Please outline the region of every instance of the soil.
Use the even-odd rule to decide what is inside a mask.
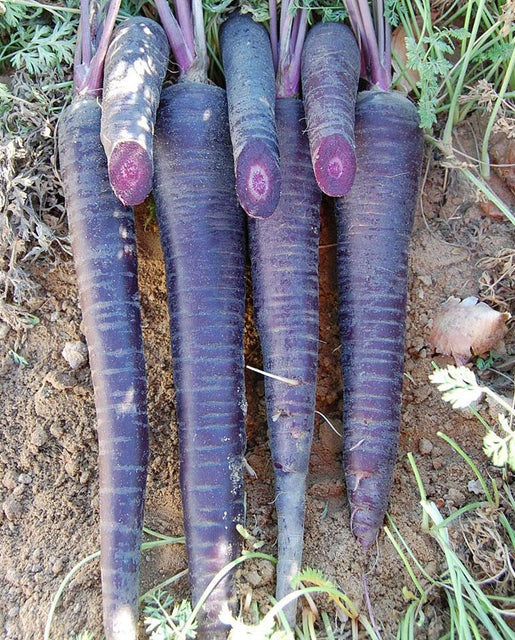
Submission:
[[[72,261],[65,253],[52,265],[36,262],[31,273],[40,290],[29,310],[40,319],[36,326],[18,334],[4,326],[0,367],[0,393],[4,408],[0,418],[0,497],[3,507],[0,523],[0,637],[22,640],[42,638],[50,603],[64,577],[78,562],[98,549],[98,493],[95,412]],[[436,434],[441,430],[459,442],[484,473],[501,478],[480,450],[484,428],[470,412],[451,410],[428,379],[433,360],[443,366],[452,360],[432,352],[427,342],[435,312],[449,296],[478,296],[484,268],[477,261],[513,246],[513,228],[508,222],[486,215],[461,173],[442,170],[428,154],[420,204],[416,215],[411,248],[402,427],[389,512],[406,542],[429,573],[436,576],[443,567],[442,555],[433,539],[421,529],[420,497],[406,453],[412,452],[428,495],[446,515],[474,499],[471,468]],[[383,532],[369,554],[362,553],[349,531],[349,515],[341,466],[341,440],[317,414],[307,499],[304,563],[336,583],[368,617],[367,592],[376,626],[384,638],[395,638],[397,625],[408,604],[402,588],[414,589],[400,557]],[[148,373],[151,450],[145,523],[153,531],[175,536],[183,534],[178,475],[178,458],[164,272],[156,228],[145,227],[139,217],[140,279]],[[257,475],[246,477],[248,531],[265,545],[260,550],[274,554],[276,531],[273,478],[267,442],[263,382],[258,373],[246,373],[249,410],[247,462]],[[325,207],[322,218],[320,285],[321,289],[320,350],[317,408],[341,431],[342,386],[339,368],[336,305],[334,226],[329,205]],[[88,629],[94,638],[102,638],[100,585],[98,559],[84,565],[64,590],[54,616],[50,638],[71,638]],[[186,567],[184,545],[174,544],[143,553],[141,588],[145,591]],[[242,602],[250,596],[264,612],[274,588],[273,567],[266,561],[248,561],[241,571],[238,582]],[[445,608],[434,590],[418,638],[439,638],[445,623]],[[260,355],[249,304],[246,343],[246,364],[260,367]],[[508,378],[514,374],[509,357],[513,350],[512,331],[496,349]],[[319,606],[327,608],[338,638],[348,637],[350,626],[335,616],[332,604],[320,599]],[[496,373],[486,372],[483,379],[506,397],[511,395],[510,383]],[[178,600],[188,595],[187,580],[182,578],[170,590]],[[11,348],[26,359],[27,365],[14,363]],[[478,407],[491,420],[487,404]]]

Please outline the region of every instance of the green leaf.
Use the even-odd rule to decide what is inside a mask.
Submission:
[[[438,369],[431,374],[429,378],[432,383],[437,385],[438,390],[442,393],[442,400],[449,402],[454,409],[466,408],[481,397],[483,390],[477,383],[475,375],[471,370],[464,366],[457,367],[450,364],[446,369]]]
[[[483,438],[483,449],[486,456],[490,458],[493,464],[498,467],[508,466],[515,471],[515,431],[513,431],[507,417],[503,414],[499,414],[498,418],[500,429],[507,435],[503,437],[490,429]]]
[[[14,363],[19,366],[28,366],[29,362],[22,356],[16,352],[12,349],[11,350],[10,348],[9,353],[13,359]]]
[[[22,20],[28,17],[28,8],[21,4],[14,2],[0,2],[0,29],[3,30],[14,27]]]
[[[492,463],[496,466],[500,467],[504,466],[508,458],[508,448],[505,440],[493,431],[489,431],[483,438],[483,449],[486,456],[491,459]]]

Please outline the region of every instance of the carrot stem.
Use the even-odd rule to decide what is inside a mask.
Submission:
[[[74,91],[76,96],[84,96],[89,95],[100,96],[102,88],[102,79],[104,63],[108,45],[113,31],[120,8],[121,0],[114,0],[109,2],[107,15],[100,28],[100,38],[97,45],[96,41],[97,37],[96,29],[91,28],[98,19],[98,8],[96,2],[91,9],[90,0],[81,0],[80,7],[80,16],[78,40],[74,58]]]
[[[281,5],[281,13],[279,27],[279,34],[277,35],[277,23],[275,19],[272,33],[272,21],[270,24],[273,59],[277,59],[276,72],[276,94],[278,98],[294,97],[298,96],[300,89],[301,65],[301,56],[307,30],[307,11],[305,7],[293,10],[293,0],[284,0]]]
[[[194,47],[189,47],[185,38],[182,27],[177,20],[170,8],[169,4],[164,0],[155,0],[155,4],[163,27],[168,37],[171,48],[176,62],[179,67],[181,74],[185,74],[191,66],[194,60]]]

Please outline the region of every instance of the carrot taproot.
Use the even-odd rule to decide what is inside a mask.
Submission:
[[[391,73],[388,55],[379,51],[367,3],[347,0],[347,5],[356,32],[361,34],[363,52],[370,74],[371,87],[359,94],[356,106],[355,130],[357,169],[354,182],[347,196],[336,200],[337,243],[341,356],[344,390],[343,426],[344,430],[343,462],[351,511],[351,529],[364,548],[374,544],[383,521],[389,498],[396,459],[401,416],[408,267],[408,253],[423,155],[423,137],[416,106],[403,95],[390,90]],[[377,38],[387,46],[388,38],[384,33]],[[389,30],[385,18],[379,29]]]
[[[85,41],[87,37],[88,14],[86,1],[82,6],[82,64],[75,69],[75,98],[60,116],[58,142],[60,166],[85,334],[94,391],[99,449],[99,483],[101,570],[105,634],[108,640],[135,640],[137,635],[140,552],[148,455],[148,437],[145,369],[138,292],[136,248],[133,212],[118,201],[110,186],[105,154],[100,141],[101,109],[99,99],[102,62],[108,40],[120,3],[111,3],[96,53],[91,58]]]
[[[315,175],[322,192],[334,197],[346,195],[353,182],[356,169],[355,147],[353,134],[355,101],[357,95],[360,66],[360,57],[358,45],[351,30],[345,24],[330,22],[319,22],[308,30],[302,53],[302,86],[309,142]]]
[[[277,209],[269,219],[248,219],[249,247],[252,271],[254,313],[262,350],[264,371],[292,380],[293,385],[270,377],[265,377],[265,388],[270,445],[275,477],[276,500],[275,504],[278,526],[278,557],[276,587],[276,596],[279,600],[290,592],[293,577],[300,571],[302,558],[306,484],[314,423],[318,341],[318,261],[320,192],[313,173],[307,137],[304,130],[304,112],[302,102],[298,96],[300,88],[300,54],[306,22],[305,12],[291,12],[291,2],[284,1],[281,7],[281,18],[277,48],[276,117],[281,163],[281,193]],[[296,601],[283,609],[291,625],[295,623]]]
[[[168,39],[163,29],[156,21],[140,16],[125,19],[115,30],[108,48],[104,68],[101,129],[101,138],[107,157],[110,182],[115,193],[124,205],[136,205],[142,203],[151,190],[153,174],[153,133],[156,114],[161,89],[167,68],[169,53]]]
[[[180,476],[192,601],[195,606],[215,574],[240,554],[241,542],[236,526],[243,523],[243,462],[246,408],[244,377],[243,344],[245,245],[244,230],[244,213],[237,203],[225,90],[196,78],[206,77],[207,58],[198,49],[204,41],[200,2],[194,1],[191,11],[195,34],[195,49],[181,58],[182,80],[163,91],[156,124],[154,194],[165,262],[172,347],[172,360],[179,434]],[[217,617],[225,605],[235,608],[235,588],[233,575],[229,575],[218,583],[204,605],[196,636],[209,640],[226,637],[229,629]],[[158,4],[162,21],[170,21],[170,13]],[[172,51],[183,46],[184,38],[171,41]]]
[[[254,21],[250,15],[233,12],[223,23],[220,30],[220,41],[229,112],[229,120],[236,175],[236,190],[240,204],[251,217],[265,218],[272,215],[276,208],[280,194],[280,172],[275,113],[274,69],[269,35],[264,26]]]

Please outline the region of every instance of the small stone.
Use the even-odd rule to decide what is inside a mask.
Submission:
[[[14,496],[11,496],[4,501],[2,505],[3,511],[7,519],[11,521],[14,521],[18,519],[22,512],[22,506]]]
[[[0,321],[0,341],[3,341],[6,337],[10,329],[9,325],[6,323],[2,321]]]
[[[59,440],[63,435],[64,431],[61,425],[57,423],[53,423],[50,428],[50,432],[52,436]]]
[[[5,580],[9,583],[14,585],[18,584],[19,580],[19,576],[17,572],[14,568],[8,568],[5,574]]]
[[[78,471],[78,464],[76,460],[72,459],[67,462],[64,467],[66,473],[72,477],[76,476]]]
[[[444,465],[444,462],[442,458],[434,458],[432,461],[432,465],[434,470],[438,470],[437,471],[442,469]]]
[[[431,441],[425,438],[421,438],[418,445],[419,453],[422,455],[430,455],[433,449],[433,445]]]
[[[12,470],[8,470],[4,475],[2,479],[2,483],[4,487],[10,490],[14,489],[17,485],[17,477],[14,471]]]
[[[24,484],[26,485],[31,484],[32,480],[32,478],[30,474],[22,473],[18,476],[18,483]]]
[[[64,567],[64,562],[63,558],[58,558],[53,564],[51,568],[52,574],[57,575],[63,571]]]
[[[271,563],[267,561],[263,561],[260,566],[261,580],[264,583],[271,583],[274,578],[274,568]]]
[[[433,392],[433,388],[429,385],[424,385],[415,389],[413,393],[413,401],[418,404],[424,402]]]
[[[55,389],[59,391],[65,390],[73,387],[76,383],[76,379],[74,374],[70,372],[64,371],[51,371],[46,375],[45,380],[47,382]]]
[[[246,580],[254,587],[256,587],[262,582],[262,578],[256,570],[254,570],[249,572],[246,576]]]
[[[33,431],[30,437],[30,442],[35,446],[40,447],[44,445],[48,440],[48,436],[44,428],[40,427]]]
[[[460,491],[456,489],[451,487],[448,491],[447,496],[449,500],[453,502],[454,506],[459,506],[465,502],[465,495]]]
[[[484,493],[483,487],[481,483],[478,479],[476,479],[468,482],[467,487],[468,491],[477,495],[480,495]]]
[[[86,364],[88,355],[85,343],[78,341],[74,341],[70,342],[66,342],[62,352],[63,357],[72,369],[78,369]]]

